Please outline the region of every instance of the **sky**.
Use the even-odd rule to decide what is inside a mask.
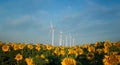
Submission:
[[[71,35],[75,40],[75,44],[78,44],[93,43],[97,41],[102,41],[109,40],[112,42],[116,41],[120,41],[120,28],[119,30],[120,22],[120,0],[0,0],[0,40],[4,42],[19,42],[24,43],[22,42],[32,43],[36,43],[38,42],[43,44],[50,43],[51,43],[51,31],[50,24],[52,23],[54,27],[55,33],[55,43],[53,44],[57,45],[59,44],[60,32],[61,31],[63,32],[62,35],[64,42],[67,35],[68,39],[68,44],[69,42],[69,35]]]

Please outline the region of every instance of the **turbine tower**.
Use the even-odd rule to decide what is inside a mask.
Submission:
[[[65,42],[66,41],[62,40],[62,46],[65,46]]]
[[[54,46],[54,28],[52,23],[51,22],[51,26],[52,38],[52,46]]]
[[[62,44],[62,40],[63,42],[62,37],[62,31],[60,31],[60,36],[59,43],[60,47]]]
[[[73,47],[75,45],[74,41],[75,41],[74,37],[72,40],[73,44]]]
[[[71,48],[72,36],[70,34],[69,35],[70,46]]]
[[[68,38],[66,34],[66,45],[64,46],[68,46]]]

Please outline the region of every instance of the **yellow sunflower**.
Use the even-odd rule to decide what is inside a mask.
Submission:
[[[89,48],[88,46],[88,51],[91,52],[95,52],[95,47],[91,46]]]
[[[46,55],[42,54],[39,56],[43,59],[45,59],[45,56]]]
[[[27,64],[28,65],[34,65],[33,62],[33,58],[25,58],[25,60]]]
[[[114,55],[112,54],[108,56],[106,54],[103,60],[104,65],[118,65],[120,63],[119,58],[120,58],[119,55]]]
[[[25,45],[26,44],[19,44],[19,49],[24,49]]]
[[[2,51],[5,52],[9,51],[9,45],[3,45],[2,47]]]
[[[35,47],[36,50],[39,51],[40,51],[41,47],[40,49],[40,44],[37,43]]]
[[[19,48],[19,44],[13,44],[13,46],[14,50],[18,50]]]
[[[15,57],[16,60],[18,61],[23,59],[23,57],[19,52]]]
[[[65,51],[63,50],[60,51],[61,55],[65,55]]]
[[[46,45],[47,50],[51,50],[52,48],[53,47],[47,44]]]
[[[94,58],[94,53],[88,53],[87,55],[87,59],[91,60],[92,59]]]
[[[32,44],[28,44],[27,47],[31,50],[34,48]]]
[[[76,63],[75,59],[71,58],[64,58],[61,63],[63,65],[76,65]]]

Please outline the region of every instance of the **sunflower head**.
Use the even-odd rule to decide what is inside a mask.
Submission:
[[[2,47],[2,51],[5,52],[9,51],[9,45],[3,45]]]
[[[63,65],[76,65],[76,63],[75,59],[71,58],[64,58],[61,63]]]
[[[28,44],[27,47],[31,50],[34,48],[32,44]]]
[[[25,60],[27,64],[28,65],[34,65],[33,62],[33,58],[25,58]]]
[[[17,61],[24,59],[23,58],[23,56],[19,53],[18,53],[15,58]]]
[[[91,60],[92,59],[94,58],[94,53],[88,53],[87,55],[87,59]]]

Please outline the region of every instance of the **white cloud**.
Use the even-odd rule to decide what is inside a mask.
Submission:
[[[61,18],[63,18],[62,21],[72,20],[73,19],[78,17],[82,17],[82,16],[86,14],[81,12],[80,12],[76,12],[78,13],[66,14]]]
[[[47,15],[49,13],[47,11],[43,10],[39,10],[38,13],[43,15]]]
[[[98,11],[107,12],[111,10],[113,8],[108,7],[104,5],[102,5],[91,0],[86,0],[86,1],[88,4],[89,10],[94,11]]]
[[[23,15],[25,16],[22,16],[18,18],[10,20],[11,21],[7,24],[15,26],[23,24],[29,22],[31,19],[32,21],[32,16],[28,15]]]

